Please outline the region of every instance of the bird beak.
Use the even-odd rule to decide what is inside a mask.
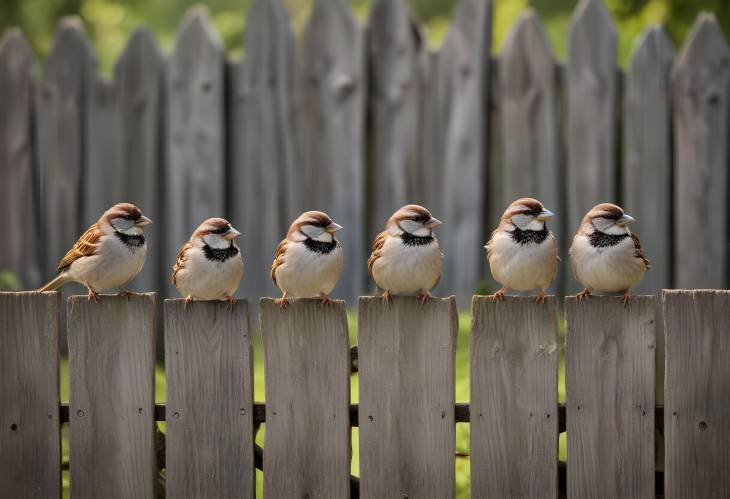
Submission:
[[[538,221],[544,221],[554,216],[554,213],[549,210],[545,209],[543,209],[540,214],[536,217]]]
[[[625,226],[633,222],[635,222],[635,219],[629,215],[627,214],[623,214],[616,222],[616,224],[620,226]]]
[[[241,232],[240,232],[234,228],[232,228],[228,230],[223,237],[227,240],[232,240],[241,235]]]
[[[432,229],[442,224],[442,222],[441,221],[437,219],[432,217],[424,224],[426,228]]]
[[[141,216],[136,222],[135,225],[139,227],[142,227],[150,224],[153,222],[149,218],[145,216]]]
[[[325,228],[326,232],[330,233],[334,233],[344,228],[340,225],[336,223],[332,222]]]

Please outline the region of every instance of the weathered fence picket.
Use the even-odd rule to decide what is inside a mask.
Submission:
[[[616,30],[602,0],[581,0],[575,10],[571,19],[568,46],[568,58],[566,74],[567,112],[566,138],[567,144],[567,156],[566,186],[567,208],[564,215],[567,234],[574,234],[586,212],[594,205],[603,202],[616,200],[617,190],[616,182],[617,176],[617,112],[619,99],[618,78],[619,74],[616,57]],[[567,289],[575,289],[574,284]]]
[[[455,298],[431,299],[423,306],[416,297],[395,297],[387,304],[379,297],[360,297],[358,311],[358,358],[359,380],[360,492],[362,498],[397,497],[452,497],[455,492],[455,429],[454,414],[455,392],[454,365],[458,320]]]
[[[323,306],[318,299],[294,299],[285,311],[269,298],[263,298],[260,304],[260,319],[264,350],[267,415],[264,462],[264,492],[267,497],[335,497],[346,498],[350,496],[349,472],[351,451],[349,410],[350,392],[350,353],[345,303],[341,301]]]
[[[665,437],[665,496],[669,499],[715,497],[730,497],[730,476],[727,472],[730,467],[730,401],[728,394],[730,378],[730,291],[721,290],[665,290],[663,294],[664,318],[666,345],[664,433]]]
[[[166,419],[166,497],[219,497],[242,498],[253,497],[255,488],[254,471],[253,375],[252,340],[248,300],[239,300],[233,308],[222,302],[195,302],[185,306],[185,299],[165,300],[165,361],[167,396]]]
[[[728,282],[728,190],[728,121],[730,117],[730,52],[715,17],[704,13],[698,18],[681,51],[672,70],[671,79],[672,105],[674,110],[675,178],[674,202],[675,224],[674,238],[675,258],[675,285],[684,288],[724,288]]]
[[[470,346],[470,427],[471,485],[472,497],[555,498],[558,492],[557,476],[558,436],[558,360],[556,299],[550,296],[544,304],[536,304],[533,297],[509,297],[497,304],[484,296],[475,296],[472,303],[472,324]]]
[[[60,293],[0,293],[0,409],[0,489],[6,497],[42,498],[61,497],[61,441],[59,415],[59,319]]]
[[[207,218],[221,216],[225,211],[225,178],[224,151],[225,139],[224,122],[225,70],[225,53],[221,42],[201,7],[195,6],[188,11],[179,28],[176,46],[168,62],[167,89],[167,166],[165,171],[166,191],[176,195],[167,196],[165,201],[164,242],[166,248],[163,253],[163,258],[170,268],[180,247],[187,240],[194,229]],[[165,279],[168,293],[172,296],[177,295],[169,279]]]
[[[154,292],[128,297],[103,295],[99,304],[89,301],[86,296],[71,296],[68,302],[68,326],[70,393],[70,469],[73,496],[78,498],[119,497],[154,498],[156,485],[154,392],[155,384],[155,320],[156,298]]]
[[[593,296],[586,302],[578,302],[575,297],[566,297],[566,378],[568,458],[568,495],[574,497],[653,498],[655,490],[654,461],[655,353],[655,300],[653,296],[634,296],[626,307],[618,297]]]

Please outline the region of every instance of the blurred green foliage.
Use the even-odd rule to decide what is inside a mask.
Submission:
[[[197,2],[190,0],[1,0],[0,5],[0,30],[12,26],[20,26],[38,55],[44,56],[51,48],[55,28],[59,18],[65,15],[77,15],[82,18],[96,51],[101,72],[109,75],[115,60],[121,52],[132,30],[139,25],[146,25],[156,34],[164,50],[169,52],[174,44],[175,31],[186,10]],[[725,32],[730,32],[730,2],[725,0],[604,0],[617,26],[619,41],[619,58],[622,65],[626,65],[635,37],[650,23],[663,23],[677,46],[683,40],[699,12],[704,10],[714,12]],[[498,51],[508,31],[518,16],[529,7],[534,8],[540,15],[557,56],[563,60],[566,52],[567,28],[577,0],[494,0],[494,48]],[[246,14],[253,0],[212,0],[205,3],[222,42],[233,58],[242,54],[242,40]],[[430,45],[436,48],[444,38],[457,0],[406,0],[422,23]],[[290,14],[295,33],[302,34],[311,11],[313,0],[281,0]],[[349,0],[356,18],[366,20],[373,0]]]
[[[0,271],[0,291],[15,291],[20,290],[20,282],[15,274],[9,271]]]

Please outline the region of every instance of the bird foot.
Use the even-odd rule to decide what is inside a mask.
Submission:
[[[227,303],[226,308],[230,309],[228,310],[232,310],[236,307],[237,299],[233,296],[228,295],[224,297],[224,299]]]
[[[185,298],[184,309],[185,310],[186,310],[189,304],[193,303],[194,300],[192,296],[190,295],[189,295]]]
[[[87,298],[89,301],[93,301],[97,303],[100,302],[100,295],[96,291],[89,289],[88,292]]]
[[[327,305],[328,306],[332,305],[334,302],[330,297],[329,295],[325,294],[321,294],[320,297],[321,299],[320,304],[323,306]]]
[[[124,297],[128,299],[133,296],[141,296],[142,294],[143,293],[133,292],[125,289],[121,289],[117,296]]]
[[[388,304],[391,302],[391,296],[390,292],[386,290],[383,294],[382,297],[383,303],[384,301],[387,305]]]
[[[624,294],[621,298],[622,302],[623,302],[624,306],[628,306],[629,302],[630,302],[631,296],[630,290],[626,290]]]
[[[538,304],[543,304],[546,300],[548,295],[546,294],[544,290],[540,290],[540,292],[537,296],[535,302]]]
[[[281,308],[282,310],[286,310],[290,303],[289,301],[286,293],[284,293],[284,295],[280,298],[275,300],[275,304]]]
[[[490,299],[493,303],[504,299],[504,295],[508,289],[509,288],[503,287],[488,298],[490,298]]]
[[[576,295],[577,300],[580,302],[584,301],[589,299],[591,295],[590,291],[586,288],[581,292]]]
[[[431,295],[429,291],[422,291],[417,294],[417,296],[420,300],[422,306],[426,304],[426,303],[431,297]]]

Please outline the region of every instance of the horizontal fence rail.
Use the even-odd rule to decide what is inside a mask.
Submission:
[[[374,0],[365,27],[354,18],[345,0],[316,0],[303,36],[297,41],[282,0],[254,0],[247,14],[244,60],[229,61],[207,14],[195,6],[181,19],[172,53],[162,53],[151,31],[136,29],[115,64],[112,79],[99,77],[94,50],[79,18],[61,20],[50,51],[36,73],[33,54],[20,29],[8,30],[0,42],[0,230],[9,242],[0,247],[0,269],[15,273],[24,289],[31,289],[50,279],[61,256],[106,207],[123,200],[136,203],[157,223],[147,227],[149,247],[145,268],[132,285],[138,290],[160,290],[160,297],[177,296],[168,276],[178,250],[202,219],[223,215],[244,231],[240,243],[248,268],[238,296],[252,298],[275,293],[267,269],[290,221],[304,209],[326,209],[345,229],[339,233],[349,264],[333,294],[351,302],[373,286],[364,266],[371,241],[392,211],[409,201],[424,204],[445,223],[439,230],[445,257],[439,295],[455,294],[464,306],[481,281],[490,282],[482,246],[509,201],[524,196],[536,196],[558,215],[551,227],[564,251],[586,210],[598,202],[617,201],[638,220],[634,228],[654,266],[636,291],[657,295],[664,286],[725,288],[729,283],[727,145],[730,51],[714,16],[702,13],[676,53],[663,28],[651,25],[641,34],[626,71],[618,66],[616,28],[602,0],[579,0],[569,26],[566,62],[557,61],[537,13],[527,10],[512,27],[499,54],[491,56],[493,0],[459,0],[442,47],[432,50],[404,0]],[[554,289],[559,295],[577,290],[563,262]]]
[[[666,291],[663,300],[667,345],[665,407],[654,405],[656,324],[654,296],[637,296],[626,306],[616,297],[591,297],[587,303],[566,298],[566,405],[558,404],[559,317],[554,296],[539,306],[527,297],[509,297],[495,304],[482,295],[473,298],[470,350],[470,404],[455,403],[454,357],[458,322],[454,298],[432,299],[423,306],[416,297],[396,297],[388,304],[379,297],[361,297],[358,312],[358,349],[350,349],[344,302],[326,306],[317,299],[294,300],[286,311],[267,298],[260,304],[267,404],[253,402],[253,350],[248,303],[197,302],[185,307],[184,300],[168,300],[165,305],[167,404],[154,404],[154,347],[155,297],[151,294],[128,297],[103,296],[100,305],[76,295],[68,300],[71,402],[59,405],[58,337],[60,300],[59,293],[0,293],[0,423],[0,482],[9,496],[44,497],[60,493],[60,427],[70,422],[71,497],[155,497],[159,469],[165,469],[165,495],[254,497],[254,468],[263,469],[265,496],[334,494],[339,497],[428,496],[454,496],[455,423],[470,423],[471,497],[506,495],[513,497],[601,496],[622,497],[721,497],[729,488],[721,472],[730,466],[728,412],[725,402],[730,351],[725,345],[730,324],[730,291]],[[359,426],[360,477],[350,476],[350,430]],[[656,431],[664,436],[665,473],[655,469]],[[557,462],[557,435],[567,430],[568,463]],[[350,377],[357,365],[360,403],[351,405]],[[256,431],[266,422],[263,449],[253,443]],[[154,428],[155,421],[165,421],[164,434]]]

